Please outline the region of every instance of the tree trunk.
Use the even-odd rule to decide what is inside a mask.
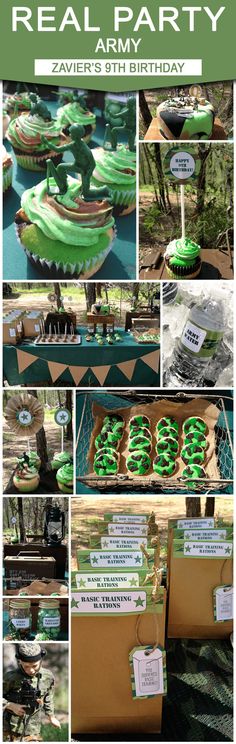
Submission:
[[[19,526],[20,538],[20,542],[26,543],[26,537],[24,521],[23,506],[23,501],[22,497],[18,497],[18,510]]]
[[[42,466],[44,468],[45,468],[48,462],[48,458],[47,445],[46,435],[44,427],[42,427],[36,434],[36,445],[37,453],[41,460]],[[36,398],[38,398],[37,391],[32,389],[31,394]]]
[[[93,305],[96,301],[96,284],[92,282],[93,283],[87,283],[87,281],[84,285],[85,290],[86,298],[87,311],[91,311],[92,304]]]
[[[185,501],[186,505],[186,517],[200,517],[201,515],[201,504],[200,497],[186,497]]]
[[[102,283],[96,283],[96,296],[99,300],[102,299]]]
[[[152,116],[147,103],[144,91],[141,90],[139,93],[139,103],[140,111],[146,130],[149,127],[152,120]]]
[[[143,150],[146,160],[147,167],[149,175],[149,182],[153,187],[154,190],[156,203],[160,206],[160,203],[155,181],[154,174],[153,174],[150,160],[151,150],[150,152],[150,147],[145,144],[143,146]]]
[[[208,497],[206,498],[205,507],[205,515],[206,517],[210,517],[214,516],[215,506],[215,498],[213,497]]]
[[[54,283],[54,290],[56,297],[57,308],[58,310],[62,307],[61,294],[60,284],[58,283]]]
[[[72,441],[73,441],[73,437],[72,420],[72,391],[67,389],[66,392],[66,408],[70,411],[71,415],[71,419],[66,428],[66,436],[67,440]]]

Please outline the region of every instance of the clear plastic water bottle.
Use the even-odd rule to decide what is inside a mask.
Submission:
[[[184,326],[181,336],[174,349],[164,381],[165,386],[182,387],[199,387],[204,381],[208,366],[216,353],[218,345],[222,338],[225,330],[224,313],[222,302],[210,299],[206,299],[199,305],[194,305],[190,311],[188,318]]]

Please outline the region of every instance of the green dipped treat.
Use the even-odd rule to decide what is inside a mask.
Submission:
[[[94,462],[94,472],[99,476],[116,475],[118,471],[118,464],[116,459],[113,455],[109,454],[100,454],[95,457]]]
[[[178,440],[178,432],[174,427],[170,426],[164,426],[164,427],[156,431],[156,435],[158,440],[161,439],[168,437],[171,437],[177,440]]]
[[[116,459],[117,463],[119,459],[119,454],[114,448],[107,446],[105,446],[96,451],[94,458],[95,461],[100,455],[111,455]]]
[[[150,429],[146,428],[148,427],[133,426],[130,431],[129,435],[130,439],[131,439],[139,435],[145,437],[149,439],[152,439],[152,435]]]
[[[166,452],[162,454],[158,454],[155,458],[153,462],[153,470],[161,477],[165,478],[169,477],[173,475],[176,469],[176,462],[171,453]]]
[[[175,438],[171,437],[165,437],[161,439],[158,440],[155,448],[158,455],[164,453],[168,453],[170,454],[175,458],[178,452],[179,447],[178,442]]]
[[[124,431],[122,422],[117,422],[115,423],[103,424],[101,431],[101,434],[108,432],[112,433],[118,437],[120,439],[122,439],[123,433]]]
[[[170,416],[165,416],[167,417],[162,417],[157,423],[156,428],[157,432],[166,427],[170,427],[175,429],[177,433],[179,431],[179,427],[178,423],[174,417]]]
[[[104,432],[99,434],[95,439],[95,447],[97,450],[102,448],[104,446],[109,446],[116,449],[118,446],[120,442],[120,437],[116,434],[118,433],[114,434],[113,432],[106,431]]]
[[[187,279],[194,278],[199,274],[201,269],[200,246],[193,241],[187,238],[181,238],[176,240],[171,241],[167,247],[165,254],[165,260],[167,272],[170,277],[176,279]]]
[[[189,417],[184,421],[183,426],[183,430],[184,434],[188,434],[190,432],[197,431],[206,434],[208,430],[205,422],[202,418],[198,417]]]
[[[129,444],[128,447],[129,451],[137,450],[141,450],[150,453],[150,452],[152,448],[152,444],[149,438],[144,437],[146,436],[137,435],[129,440]]]
[[[196,444],[187,444],[189,445],[183,447],[181,451],[181,457],[184,463],[189,464],[203,464],[205,460],[205,451],[200,445]]]
[[[128,471],[135,475],[146,475],[151,467],[151,459],[147,452],[140,450],[136,450],[128,455],[127,459],[126,464]]]
[[[196,465],[188,465],[188,466],[184,468],[182,475],[183,480],[184,479],[194,479],[192,478],[201,479],[207,479],[207,475],[204,469],[204,468],[199,465],[195,464]],[[194,490],[198,489],[202,487],[202,484],[195,482],[190,482],[189,485],[190,490]]]
[[[104,417],[103,424],[103,425],[111,423],[115,423],[122,422],[123,428],[124,426],[124,422],[123,417],[119,414],[115,413],[111,414],[113,413],[109,414],[108,414]]]
[[[194,430],[187,433],[184,439],[184,444],[185,446],[191,444],[200,445],[203,449],[207,449],[209,443],[208,442],[205,435],[198,431]]]
[[[143,428],[145,427],[150,428],[150,421],[148,417],[143,415],[136,415],[130,419],[129,424],[130,428],[133,428],[133,426],[140,426],[138,427]]]

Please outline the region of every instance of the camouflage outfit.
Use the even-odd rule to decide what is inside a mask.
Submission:
[[[41,727],[42,711],[48,716],[54,716],[54,706],[53,697],[54,677],[50,670],[42,668],[33,676],[27,675],[19,663],[18,669],[6,673],[3,683],[3,717],[4,741],[41,741],[40,733]],[[16,714],[6,708],[8,702],[12,702],[21,705],[26,705],[25,714],[23,717]],[[40,698],[40,704],[36,701]],[[30,644],[24,644],[25,647]]]

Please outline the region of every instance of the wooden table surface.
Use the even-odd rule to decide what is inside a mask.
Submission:
[[[233,279],[233,269],[231,259],[227,251],[221,251],[218,249],[201,249],[202,266],[201,271],[197,278],[198,279]],[[143,264],[140,269],[140,280],[155,280],[160,279],[174,281],[174,280],[170,278],[166,270],[164,259],[162,255],[160,263],[157,268],[152,268],[151,264],[148,266]]]

